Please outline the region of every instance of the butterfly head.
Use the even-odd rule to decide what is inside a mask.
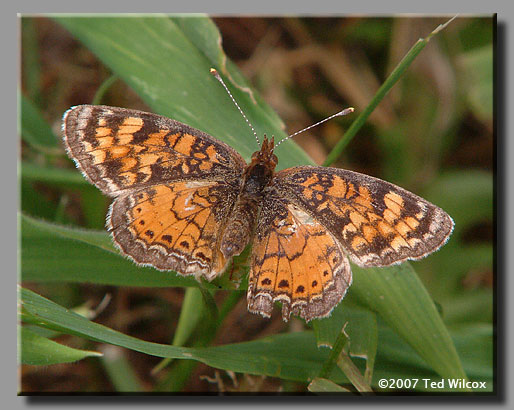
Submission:
[[[252,156],[250,165],[258,166],[256,165],[264,166],[271,169],[273,171],[276,166],[278,162],[278,159],[274,153],[274,137],[268,140],[265,134],[260,151],[256,151]]]
[[[273,152],[274,148],[274,140],[273,136],[269,141],[265,135],[264,140],[260,150],[255,152],[251,157],[251,161],[246,168],[244,174],[244,190],[253,193],[261,192],[270,182],[273,178],[274,170],[279,160]]]

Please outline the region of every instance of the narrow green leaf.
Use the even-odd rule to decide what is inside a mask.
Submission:
[[[348,378],[352,384],[360,393],[367,394],[374,392],[368,383],[345,351],[342,351],[337,362],[338,367],[341,369]]]
[[[345,330],[349,337],[349,343],[348,354],[352,357],[358,357],[366,360],[366,366],[364,378],[369,385],[371,383],[378,343],[378,332],[376,316],[373,312],[359,307],[354,307],[349,315],[343,314],[343,317],[347,317],[347,323]]]
[[[69,347],[56,342],[39,335],[24,327],[20,327],[19,340],[20,363],[32,365],[48,365],[73,362],[89,357],[97,357],[103,355],[97,352],[81,350]]]
[[[329,154],[324,162],[324,166],[329,166],[339,157],[346,146],[365,123],[368,118],[377,106],[403,75],[406,70],[412,63],[428,43],[432,36],[436,34],[447,26],[455,17],[446,23],[437,27],[430,35],[423,39],[419,39],[395,68],[379,89],[369,104],[364,110],[356,119],[352,124],[343,137]]]
[[[47,122],[46,122],[37,108],[28,98],[21,94],[21,133],[24,141],[39,151],[48,154],[58,154],[62,152],[58,142],[58,139],[53,132]]]
[[[103,98],[106,93],[109,89],[118,79],[117,75],[112,75],[103,82],[98,89],[91,103],[91,104],[96,105],[101,104]]]
[[[118,347],[114,346],[106,346],[103,350],[104,355],[101,360],[106,370],[110,380],[114,386],[117,392],[141,392],[146,391],[139,380],[135,371],[124,356],[124,351]]]
[[[185,290],[184,299],[181,307],[181,311],[178,323],[174,335],[172,345],[177,346],[183,346],[189,338],[198,324],[204,313],[204,302],[202,292],[197,288],[190,287]],[[171,359],[165,359],[152,369],[153,374],[157,373],[171,363]]]
[[[175,346],[183,346],[190,336],[202,316],[204,308],[204,304],[201,291],[197,288],[188,288],[185,292],[184,299],[178,324],[174,335],[172,344]]]
[[[337,363],[343,349],[346,345],[348,341],[348,335],[344,332],[344,325],[340,331],[338,336],[335,341],[331,350],[328,358],[323,365],[319,375],[320,378],[328,378],[331,374]]]
[[[48,300],[26,289],[20,289],[20,296],[23,309],[41,323],[45,323],[68,332],[91,340],[113,344],[154,356],[181,359],[196,360],[216,368],[237,372],[270,376],[279,378],[306,382],[314,378],[319,373],[322,363],[326,360],[327,354],[317,349],[313,332],[301,332],[281,334],[249,342],[202,348],[190,348],[158,344],[141,340],[121,333],[91,321]],[[332,375],[332,380],[336,382],[342,382],[347,380],[337,368]]]
[[[25,161],[21,161],[21,177],[23,181],[32,182],[42,182],[56,186],[78,188],[96,189],[89,184],[81,174],[75,170],[43,166]]]
[[[336,364],[344,373],[355,388],[361,393],[368,393],[373,392],[369,384],[371,380],[366,381],[352,361],[347,353],[350,339],[346,330],[347,321],[342,328],[335,342],[327,360],[323,365],[322,369],[319,375],[320,378],[326,378],[330,376],[335,365]]]

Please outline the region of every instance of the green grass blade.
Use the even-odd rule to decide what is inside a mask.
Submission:
[[[124,355],[125,351],[119,347],[108,345],[103,350],[104,354],[101,361],[107,373],[112,384],[117,392],[143,392],[146,390],[139,380],[136,373]]]
[[[27,289],[20,289],[20,296],[23,310],[35,319],[30,323],[38,322],[92,340],[112,344],[150,355],[156,356],[199,361],[213,367],[236,372],[269,376],[305,382],[314,378],[319,372],[322,364],[327,358],[326,352],[318,351],[313,332],[301,332],[281,334],[249,342],[202,348],[190,348],[159,344],[145,341],[126,335],[91,321],[48,300]],[[347,380],[337,368],[331,379],[336,382],[342,382]]]
[[[61,363],[68,363],[77,361],[89,357],[94,357],[103,356],[99,352],[80,350],[63,345],[40,335],[24,327],[20,327],[19,342],[20,363],[24,364],[35,365],[49,365]]]
[[[204,302],[202,292],[197,288],[190,287],[185,290],[184,299],[181,308],[180,316],[178,322],[173,338],[172,345],[177,346],[183,346],[189,338],[198,324],[204,313]],[[151,372],[155,374],[171,363],[171,359],[165,359],[156,366]]]
[[[43,182],[55,186],[72,188],[91,189],[96,189],[91,186],[79,172],[72,170],[47,166],[43,166],[25,161],[21,161],[21,177],[23,181],[30,182]]]
[[[202,316],[204,309],[204,303],[202,294],[200,290],[196,288],[189,288],[185,290],[184,301],[182,305],[181,313],[174,336],[172,344],[175,346],[183,346],[191,335]]]
[[[331,350],[328,358],[323,365],[319,375],[320,378],[328,378],[331,374],[337,363],[341,353],[348,341],[348,336],[345,332],[343,327],[335,341]]]
[[[363,394],[369,394],[373,392],[371,387],[360,372],[356,365],[352,361],[349,356],[346,352],[342,351],[337,362],[338,367],[343,371],[357,391]]]
[[[42,116],[38,109],[28,98],[21,94],[21,134],[25,142],[40,152],[47,154],[58,154],[62,153],[59,142],[59,140],[53,132],[48,124]]]
[[[103,82],[98,89],[91,103],[91,104],[96,105],[101,104],[103,98],[109,89],[118,79],[117,75],[112,75]]]
[[[428,43],[432,36],[436,34],[447,26],[453,19],[453,18],[446,23],[436,28],[430,35],[423,39],[419,39],[391,73],[379,89],[367,107],[359,115],[345,133],[343,137],[328,155],[323,165],[328,166],[332,164],[341,154],[346,146],[366,122],[368,118],[377,106],[403,75],[405,71],[412,63]]]

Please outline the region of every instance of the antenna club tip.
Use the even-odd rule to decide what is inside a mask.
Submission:
[[[214,68],[210,68],[210,72],[214,77],[219,78],[220,78],[218,71]]]
[[[343,110],[338,113],[338,116],[343,116],[354,112],[356,110],[353,107],[349,107]]]

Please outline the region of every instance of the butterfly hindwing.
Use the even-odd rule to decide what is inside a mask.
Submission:
[[[222,254],[219,244],[232,204],[236,197],[233,187],[213,181],[204,183],[186,181],[156,185],[121,195],[112,203],[107,225],[115,242],[125,255],[129,255],[136,263],[151,265],[161,270],[173,270],[184,275],[203,276],[210,280],[222,273],[229,261]]]
[[[343,297],[352,281],[350,266],[341,246],[330,232],[318,222],[292,203],[280,197],[269,195],[264,201],[254,238],[251,260],[248,291],[248,309],[269,318],[275,301],[282,302],[282,316],[286,321],[292,313],[308,320],[327,316]]]

